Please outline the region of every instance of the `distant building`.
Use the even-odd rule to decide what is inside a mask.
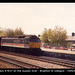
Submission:
[[[75,33],[73,31],[72,36],[67,36],[69,37],[65,40],[68,42],[72,43],[72,47],[75,48]]]

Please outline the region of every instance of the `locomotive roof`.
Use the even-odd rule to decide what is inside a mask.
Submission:
[[[2,38],[30,38],[32,36],[37,36],[35,35],[17,35],[15,36],[2,36]]]

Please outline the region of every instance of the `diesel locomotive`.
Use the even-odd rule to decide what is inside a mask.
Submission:
[[[39,38],[35,35],[21,35],[19,36],[6,36],[0,37],[0,46],[3,47],[7,47],[18,48],[23,49],[23,53],[24,51],[25,50],[35,50],[35,51],[39,49],[40,49],[41,45],[41,42]]]
[[[39,38],[35,35],[22,35],[20,36],[5,36],[0,38],[0,45],[3,46],[9,46],[14,47],[27,48],[40,48],[41,44],[41,42]]]

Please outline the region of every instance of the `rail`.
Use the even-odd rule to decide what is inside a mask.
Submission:
[[[68,60],[64,59],[55,58],[53,57],[41,56],[36,56],[24,54],[19,53],[15,53],[15,54],[11,52],[6,54],[10,54],[15,56],[19,56],[25,58],[36,60],[49,63],[55,64],[63,66],[68,67],[72,69],[74,69],[75,67],[75,61]],[[40,68],[42,68],[41,66]]]
[[[20,67],[24,69],[24,68],[33,69],[41,69],[43,68],[32,64],[27,63],[16,60],[13,59],[8,57],[0,56],[0,60],[1,60],[10,64],[12,64],[16,66]]]

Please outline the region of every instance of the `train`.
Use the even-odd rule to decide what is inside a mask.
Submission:
[[[39,38],[35,35],[21,35],[17,36],[4,36],[0,37],[0,47],[4,47],[3,48],[5,47],[18,48],[22,49],[23,47],[23,53],[25,49],[27,51],[30,50],[35,50],[35,51],[40,49],[41,45],[41,42]]]

